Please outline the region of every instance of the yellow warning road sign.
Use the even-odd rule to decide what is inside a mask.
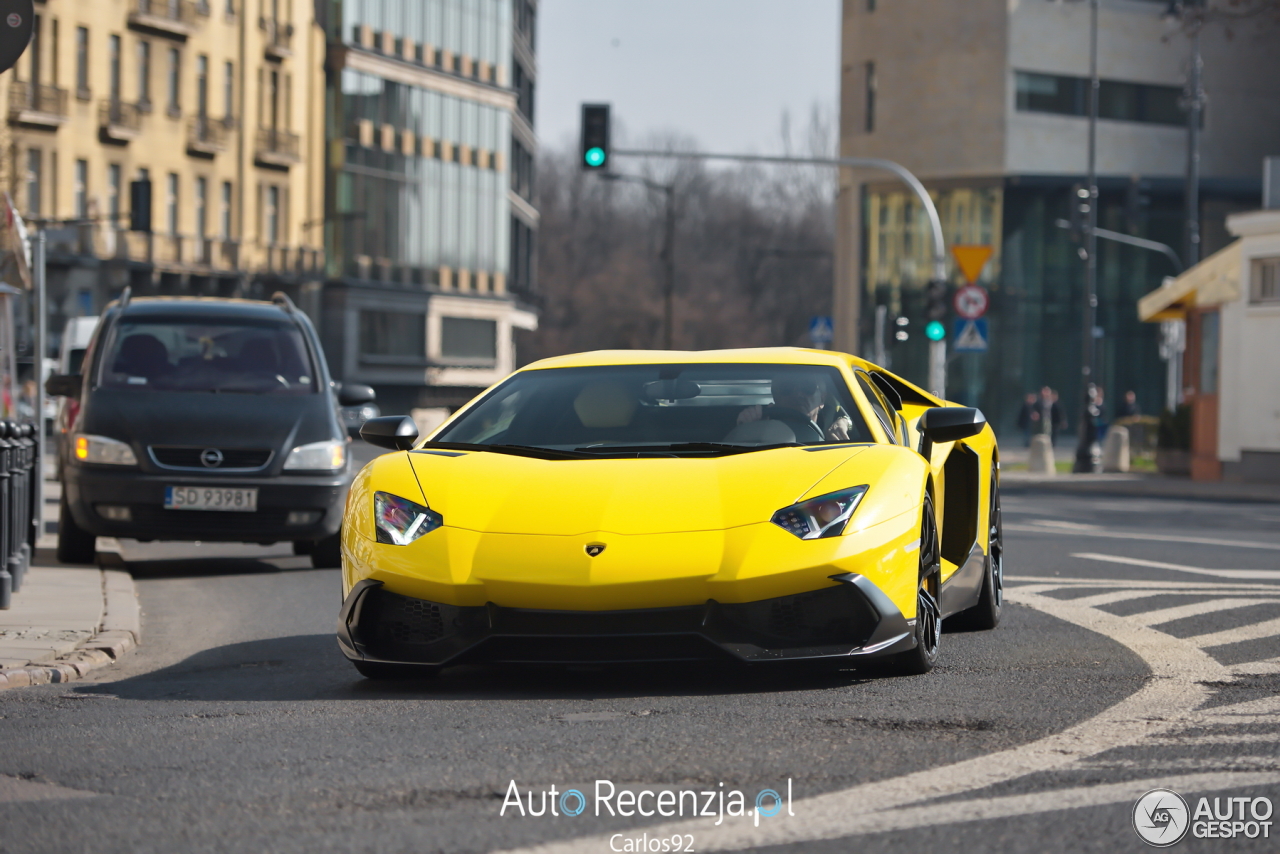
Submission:
[[[976,284],[978,278],[993,252],[993,247],[989,245],[953,245],[951,249],[953,256],[967,283],[971,285]]]

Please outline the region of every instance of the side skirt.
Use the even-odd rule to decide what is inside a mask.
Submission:
[[[972,607],[978,603],[986,573],[987,558],[980,545],[974,543],[964,563],[949,577],[943,582],[939,605],[944,619],[949,616]]]

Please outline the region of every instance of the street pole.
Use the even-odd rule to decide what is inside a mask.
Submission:
[[[674,314],[673,304],[675,281],[674,248],[675,224],[674,195],[674,183],[662,186],[665,196],[665,221],[663,251],[663,256],[665,271],[664,302],[664,350],[674,350],[673,340]]]
[[[1186,200],[1186,254],[1188,267],[1194,266],[1200,259],[1201,240],[1199,218],[1200,128],[1204,97],[1201,80],[1202,65],[1201,52],[1201,26],[1199,21],[1194,21],[1190,38],[1191,44],[1191,54],[1187,90],[1188,126],[1188,152],[1185,196]]]
[[[1079,473],[1094,472],[1101,458],[1096,446],[1096,433],[1093,372],[1096,341],[1094,334],[1097,300],[1097,211],[1099,204],[1096,168],[1098,105],[1100,88],[1097,61],[1098,23],[1098,0],[1090,0],[1090,67],[1087,190],[1088,217],[1085,235],[1085,279],[1083,304],[1081,410],[1078,428],[1079,436],[1073,472]],[[1079,204],[1082,199],[1076,198],[1072,203]]]
[[[45,437],[44,412],[45,391],[44,386],[44,361],[47,350],[47,338],[46,233],[44,227],[39,227],[34,236],[32,273],[35,300],[34,313],[34,375],[37,386],[34,402],[35,416],[35,465],[32,479],[33,489],[32,523],[36,529],[36,542],[43,533],[44,498],[43,494]]]

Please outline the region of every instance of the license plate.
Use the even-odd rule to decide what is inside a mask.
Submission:
[[[182,510],[249,512],[256,512],[258,490],[254,488],[237,488],[174,486],[166,486],[164,505],[165,509]]]

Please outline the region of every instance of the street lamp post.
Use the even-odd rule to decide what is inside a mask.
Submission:
[[[1185,96],[1188,119],[1188,153],[1185,195],[1186,201],[1186,253],[1188,267],[1194,266],[1200,259],[1201,240],[1199,218],[1200,140],[1201,116],[1205,98],[1201,80],[1202,67],[1201,50],[1201,21],[1193,18],[1190,32],[1191,52],[1187,88]],[[1199,2],[1190,5],[1201,6]]]
[[[1100,461],[1100,454],[1096,446],[1096,419],[1098,412],[1095,403],[1096,388],[1092,376],[1095,359],[1096,340],[1095,335],[1097,296],[1097,212],[1099,201],[1096,168],[1098,105],[1100,88],[1097,59],[1098,25],[1098,0],[1090,0],[1090,33],[1089,118],[1086,186],[1072,204],[1087,204],[1087,224],[1084,235],[1085,275],[1083,307],[1081,401],[1082,405],[1078,429],[1079,436],[1073,473],[1095,472]]]
[[[674,247],[675,223],[674,194],[675,184],[662,184],[640,176],[609,172],[600,172],[601,179],[616,181],[627,181],[641,184],[650,190],[665,193],[664,233],[662,247],[659,254],[664,270],[664,323],[663,328],[665,350],[673,350],[674,309],[673,304],[675,280]]]

